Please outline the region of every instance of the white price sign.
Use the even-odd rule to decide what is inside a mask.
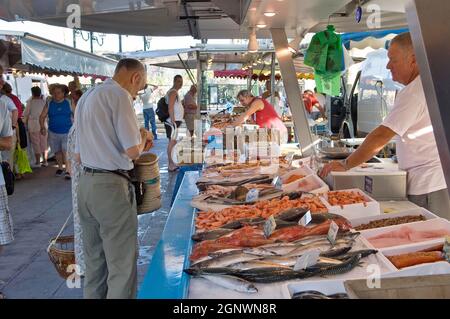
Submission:
[[[309,224],[310,223],[312,219],[311,212],[309,211],[307,211],[299,221],[298,224],[301,226],[305,226]]]
[[[317,249],[315,249],[304,253],[303,255],[298,258],[294,266],[293,270],[296,271],[303,270],[314,265],[318,262],[321,251]]]
[[[329,232],[328,230],[327,238],[332,245],[334,245],[335,244],[337,235],[339,230],[339,227],[333,220],[330,225]]]
[[[246,196],[246,202],[255,202],[259,197],[259,190],[257,189],[250,189]]]
[[[266,221],[264,225],[264,234],[265,238],[269,238],[273,232],[276,228],[276,224],[275,220],[273,216],[270,216]]]
[[[273,186],[277,189],[282,189],[282,181],[280,177],[281,176],[277,176],[273,179],[272,183],[272,187]]]

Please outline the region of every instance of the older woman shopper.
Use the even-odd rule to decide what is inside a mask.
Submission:
[[[73,114],[71,108],[70,101],[66,97],[66,91],[65,87],[60,85],[54,88],[52,94],[52,99],[44,108],[40,116],[40,122],[41,132],[43,135],[47,134],[47,129],[44,124],[46,119],[48,118],[48,127],[49,143],[52,150],[55,153],[58,166],[56,176],[61,176],[65,175],[66,179],[70,179],[70,174],[66,171],[64,174],[63,166],[67,167],[67,137],[72,124]]]
[[[42,166],[44,167],[48,166],[47,160],[48,154],[47,134],[43,135],[41,134],[40,129],[39,118],[46,104],[46,102],[42,95],[41,89],[38,87],[31,88],[32,96],[26,103],[26,108],[24,114],[24,122],[28,130],[32,146],[35,156],[35,163],[37,166],[41,165],[41,157],[42,159]],[[46,123],[43,124],[47,127]]]
[[[76,271],[78,275],[83,276],[85,272],[85,266],[83,249],[82,232],[78,208],[78,189],[79,179],[81,172],[81,166],[75,155],[75,125],[73,125],[68,134],[67,152],[68,160],[68,172],[70,173],[72,182],[72,209],[74,221],[74,237],[75,259],[77,267]],[[78,101],[83,93],[81,90],[77,90],[72,93],[73,111],[75,111]]]

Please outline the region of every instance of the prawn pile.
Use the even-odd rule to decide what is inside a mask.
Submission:
[[[344,205],[349,205],[353,204],[362,203],[366,206],[367,206],[367,201],[364,195],[358,192],[354,191],[331,191],[333,192],[328,192],[327,197],[328,202],[333,206],[341,206],[342,209]]]
[[[325,206],[318,197],[313,197],[290,200],[288,196],[282,197],[284,198],[257,202],[255,205],[242,205],[226,208],[218,212],[198,212],[196,219],[196,226],[197,230],[211,230],[237,220],[249,218],[262,218],[266,219],[273,215],[275,216],[291,208],[307,208],[313,213],[328,212]]]

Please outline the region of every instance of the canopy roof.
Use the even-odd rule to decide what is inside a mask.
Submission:
[[[4,40],[1,40],[5,49],[0,56],[5,66],[31,72],[61,75],[69,74],[102,77],[112,76],[117,62],[115,60],[103,57],[80,50],[64,45],[27,33],[20,32],[0,31],[0,37],[3,36]]]
[[[312,32],[323,30],[329,22],[335,25],[338,32],[356,32],[405,28],[407,24],[404,12],[404,6],[407,0],[289,0],[282,1],[274,0],[150,0],[139,1],[118,0],[99,0],[95,1],[84,1],[80,9],[81,15],[81,29],[98,32],[137,35],[164,36],[174,36],[191,35],[195,38],[221,38],[225,39],[238,38],[248,38],[249,27],[254,27],[258,24],[267,24],[266,28],[259,29],[256,35],[260,38],[270,38],[270,28],[284,28],[289,37],[294,37],[297,30],[306,30]],[[14,20],[18,17],[61,26],[67,26],[67,5],[79,5],[80,1],[74,0],[59,1],[55,0],[38,0],[34,1],[22,0],[0,2],[0,17],[9,20]],[[354,11],[358,3],[363,4],[364,19],[359,23],[355,22]],[[374,9],[381,10],[374,21],[381,23],[373,25],[367,22],[372,18]],[[263,14],[268,11],[277,13],[274,17],[268,18]],[[57,5],[62,2],[65,6]]]
[[[220,45],[208,44],[195,47],[166,50],[156,50],[116,53],[112,55],[116,58],[130,57],[139,59],[145,63],[156,66],[177,69],[184,69],[186,65],[190,69],[196,69],[198,65],[197,54],[205,69],[217,71],[235,70],[240,69],[244,66],[255,63],[258,65],[251,65],[255,69],[260,69],[270,72],[271,56],[275,49],[268,47],[262,47],[259,53],[247,53],[247,45]],[[294,66],[297,73],[314,73],[313,69],[307,66],[303,62],[303,57],[300,56],[294,59]],[[183,61],[180,61],[178,54]]]

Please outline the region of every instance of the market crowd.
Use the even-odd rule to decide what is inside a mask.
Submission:
[[[8,196],[13,193],[15,180],[23,179],[23,174],[31,172],[31,167],[48,167],[48,152],[49,148],[56,158],[58,166],[56,176],[64,176],[67,181],[71,179],[70,165],[67,160],[67,140],[69,131],[72,127],[74,110],[82,93],[76,81],[69,82],[69,86],[58,84],[50,84],[49,89],[49,94],[46,98],[39,86],[32,86],[31,91],[31,97],[24,103],[13,92],[12,86],[4,80],[4,69],[0,65],[0,144],[2,171],[0,175],[0,254],[4,246],[13,242],[14,238],[13,218],[8,207]],[[26,149],[31,148],[34,158],[28,159]],[[0,293],[0,299],[4,298],[4,294]]]

